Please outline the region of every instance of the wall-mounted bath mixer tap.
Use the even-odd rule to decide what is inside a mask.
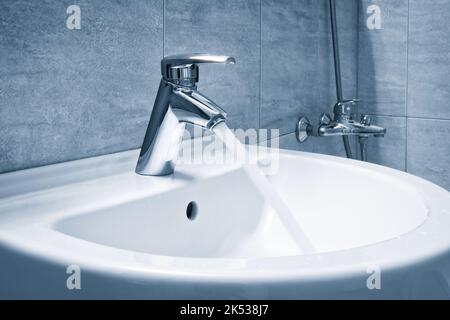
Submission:
[[[343,136],[341,137],[357,136],[360,146],[360,159],[367,162],[367,145],[369,137],[384,137],[387,129],[371,124],[371,116],[362,114],[359,118],[359,122],[355,120],[358,119],[358,100],[354,99],[355,100],[348,100],[337,103],[334,108],[334,118],[325,113],[321,115],[318,126],[314,127],[306,116],[301,116],[297,124],[296,133],[297,140],[301,143],[305,142],[310,136],[322,137]],[[346,148],[350,148],[348,145]]]
[[[355,121],[358,117],[358,100],[354,99],[355,100],[349,100],[337,103],[334,108],[334,119],[332,120],[329,114],[323,114],[320,119],[318,129],[317,136],[323,137],[336,136],[351,136],[382,137],[386,134],[386,129],[377,126],[371,125],[371,119],[369,115],[360,115],[360,121]]]
[[[371,124],[371,119],[369,115],[360,115],[359,121],[355,121],[358,119],[358,100],[354,99],[355,100],[348,100],[337,103],[334,108],[334,118],[325,113],[320,117],[319,124],[315,127],[312,125],[307,117],[302,115],[297,123],[296,132],[297,140],[301,143],[305,142],[310,136],[322,137],[343,136],[356,136],[360,138],[365,138],[359,142],[367,144],[367,139],[370,137],[384,137],[387,129],[377,126]],[[366,158],[366,154],[360,158]]]
[[[336,10],[336,0],[330,0],[330,10],[334,60],[337,101],[333,109],[334,119],[328,114],[322,114],[317,127],[312,126],[309,120],[306,116],[301,115],[296,128],[296,134],[297,140],[301,143],[305,142],[311,135],[321,137],[342,136],[345,149],[348,159],[353,157],[349,140],[349,136],[357,136],[359,140],[361,156],[361,160],[367,161],[367,145],[369,137],[384,137],[387,129],[371,124],[371,119],[369,115],[362,115],[358,118],[359,113],[358,108],[359,99],[347,100],[343,99],[342,81],[339,52],[339,47],[337,23]]]
[[[186,124],[190,124],[211,130],[218,124],[226,121],[226,112],[211,100],[197,91],[196,84],[199,80],[199,64],[210,63],[235,64],[235,59],[227,56],[216,56],[205,54],[173,55],[165,58],[161,62],[162,77],[150,120],[136,168],[136,173],[143,175],[156,176],[168,175],[174,172],[174,161],[178,153],[184,130]]]
[[[383,137],[386,133],[386,129],[381,127],[370,124],[371,120],[369,115],[361,115],[361,121],[356,121],[345,116],[337,115],[336,114],[333,120],[329,114],[322,114],[318,126],[314,127],[306,116],[301,116],[297,124],[296,132],[297,140],[301,143],[305,142],[310,136],[323,137],[340,136],[377,137]]]

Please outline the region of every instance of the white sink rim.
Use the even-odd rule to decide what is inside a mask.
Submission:
[[[283,150],[281,156],[298,156],[312,160],[335,161],[345,164],[392,175],[413,186],[420,192],[427,204],[429,211],[429,218],[417,229],[398,238],[364,247],[343,251],[291,257],[264,258],[251,260],[245,259],[233,259],[166,257],[128,251],[97,245],[92,248],[92,243],[72,238],[57,232],[52,232],[51,236],[36,242],[35,240],[41,230],[52,227],[44,224],[37,228],[25,228],[21,231],[4,229],[2,221],[8,217],[0,216],[0,245],[29,256],[39,257],[50,262],[64,265],[77,264],[92,271],[143,279],[164,278],[170,281],[175,279],[182,280],[191,279],[197,281],[254,281],[258,282],[289,281],[295,278],[305,280],[349,277],[355,274],[366,274],[367,267],[375,265],[385,269],[394,269],[418,263],[447,253],[450,249],[450,234],[447,229],[450,224],[450,196],[448,192],[427,181],[402,172],[371,164],[334,157]],[[29,178],[29,174],[35,174],[40,168],[0,176],[0,182]],[[99,161],[116,157],[134,159],[138,151],[129,151],[123,153],[84,160],[72,163]],[[0,200],[0,204],[17,199],[20,195],[9,196]],[[68,166],[67,163],[48,167]],[[85,250],[90,245],[89,254]],[[51,245],[58,242],[58,246]]]

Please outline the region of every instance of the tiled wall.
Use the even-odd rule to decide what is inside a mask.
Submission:
[[[233,55],[239,63],[235,66],[202,66],[199,89],[228,111],[230,126],[236,128],[280,128],[282,133],[281,146],[312,151],[343,155],[341,144],[331,140],[313,139],[299,147],[293,134],[299,113],[305,113],[315,122],[321,112],[330,110],[334,100],[334,80],[332,74],[331,45],[328,6],[328,0],[118,0],[114,1],[98,0],[1,0],[0,8],[0,172],[4,172],[125,150],[139,147],[143,138],[160,78],[160,61],[163,55],[188,52],[204,52]],[[357,0],[339,0],[345,87],[349,98],[356,96],[357,23],[355,19],[357,12]],[[81,30],[67,30],[66,25],[66,7],[75,3],[81,7]]]
[[[20,0],[1,0],[0,8],[0,172],[38,166],[134,148],[142,139],[157,86],[159,74],[159,61],[163,54],[163,2],[143,0],[126,1],[82,0],[42,0],[38,1]],[[69,30],[66,26],[66,8],[75,3],[81,7],[81,30]]]
[[[450,190],[450,40],[449,35],[450,1],[446,0],[429,1],[425,0],[361,0],[359,11],[359,55],[358,94],[362,101],[362,111],[375,115],[375,121],[388,129],[388,135],[384,138],[372,142],[369,154],[369,160],[403,170],[430,180]],[[373,3],[381,7],[382,30],[370,30],[366,27],[367,7]]]

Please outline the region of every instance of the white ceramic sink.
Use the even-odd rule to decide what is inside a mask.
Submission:
[[[179,165],[173,177],[142,177],[133,173],[138,151],[123,153],[7,174],[0,175],[0,298],[171,298],[210,299],[247,298],[251,299],[292,298],[448,298],[450,274],[450,197],[448,192],[425,181],[407,174],[374,165],[332,157],[285,151],[280,152],[278,173],[267,178],[285,206],[285,211],[268,199],[266,191],[259,181],[239,166],[199,165]],[[80,266],[82,290],[68,290],[66,268],[71,265]],[[371,270],[380,270],[382,290],[371,290],[366,286]]]

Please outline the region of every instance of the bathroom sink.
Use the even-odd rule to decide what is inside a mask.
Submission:
[[[450,298],[450,197],[448,192],[426,181],[404,173],[375,165],[333,157],[289,151],[269,154],[261,163],[276,162],[278,170],[264,182],[246,169],[236,165],[179,164],[173,177],[145,177],[134,174],[138,150],[0,175],[0,298],[121,298],[218,299],[241,298],[245,299],[354,298]],[[69,290],[66,285],[68,267],[76,265],[81,269],[81,290]],[[381,290],[369,288],[367,282],[374,269],[380,272]]]

